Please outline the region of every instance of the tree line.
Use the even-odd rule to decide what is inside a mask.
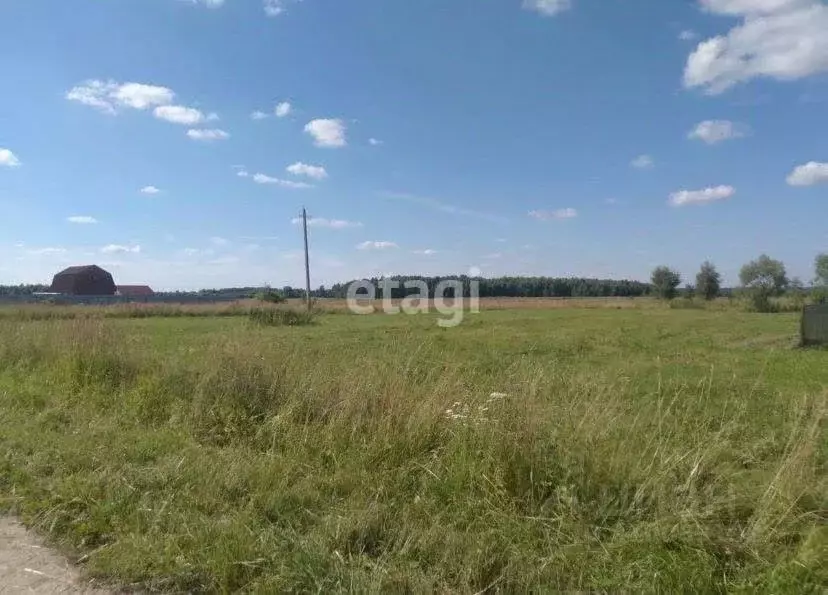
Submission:
[[[741,267],[739,277],[741,285],[740,291],[750,299],[755,310],[762,312],[772,311],[774,307],[771,298],[782,295],[787,292],[802,296],[806,291],[805,284],[798,278],[789,278],[783,262],[762,254],[756,259],[747,263]],[[689,297],[697,296],[706,300],[716,299],[722,292],[720,274],[711,262],[707,261],[702,264],[695,278],[695,285],[687,284],[683,294]],[[678,272],[666,266],[659,266],[654,269],[651,276],[651,283],[653,294],[662,299],[670,300],[677,297],[682,279]],[[811,284],[811,291],[816,302],[823,303],[828,301],[828,253],[816,255],[814,262],[814,278]]]
[[[21,284],[19,285],[0,285],[0,297],[16,297],[29,296],[36,293],[49,291],[49,285],[29,284]]]
[[[343,299],[347,297],[349,286],[356,281],[367,281],[377,288],[377,297],[382,298],[385,281],[395,281],[399,287],[390,289],[391,298],[398,299],[417,293],[417,289],[403,287],[410,281],[421,281],[429,287],[429,297],[434,297],[435,289],[441,282],[455,279],[461,282],[464,296],[469,297],[473,281],[477,283],[480,297],[637,297],[649,295],[652,289],[650,284],[637,281],[571,277],[567,278],[506,276],[495,278],[460,276],[408,276],[376,277],[335,284],[330,287],[321,286],[311,291],[312,297]],[[157,296],[170,298],[195,296],[220,299],[243,299],[258,295],[263,292],[280,294],[283,298],[301,298],[305,296],[304,288],[285,286],[279,289],[267,287],[241,287],[169,292],[156,292]],[[34,293],[48,291],[49,286],[39,285],[21,285],[17,286],[0,286],[0,296],[26,296]]]
[[[419,293],[418,288],[405,288],[406,282],[416,281],[424,283],[428,287],[429,297],[435,297],[435,290],[442,281],[457,280],[463,285],[463,297],[469,297],[471,293],[472,283],[476,281],[478,294],[480,298],[493,297],[636,297],[648,295],[650,291],[650,284],[635,281],[585,278],[518,277],[485,278],[464,276],[451,277],[432,276],[394,276],[385,278],[376,277],[365,280],[377,288],[377,298],[385,297],[385,281],[392,281],[395,286],[388,288],[391,299],[398,299]],[[322,297],[345,298],[351,283],[333,285]]]
[[[572,277],[532,277],[510,276],[487,278],[463,276],[411,276],[375,277],[363,280],[377,288],[377,298],[382,298],[384,282],[390,280],[396,282],[396,287],[390,289],[391,298],[398,299],[417,293],[419,289],[403,287],[406,281],[422,281],[428,286],[430,297],[434,297],[435,289],[442,281],[455,279],[461,282],[464,296],[469,296],[472,282],[477,282],[480,297],[559,298],[598,297],[638,297],[652,295],[669,301],[681,294],[711,300],[721,295],[731,295],[731,289],[723,288],[720,274],[712,262],[704,262],[695,277],[695,282],[679,289],[683,279],[679,273],[667,266],[656,267],[652,272],[650,283],[636,281]],[[755,260],[745,264],[740,271],[741,292],[751,299],[756,309],[764,311],[772,307],[770,298],[787,293],[803,294],[806,286],[797,278],[789,279],[784,263],[763,254]],[[196,296],[221,300],[247,298],[259,295],[263,292],[276,293],[285,298],[300,298],[305,296],[305,289],[286,286],[278,290],[267,287],[242,287],[173,292],[160,292],[156,294],[173,299],[177,296]],[[814,261],[814,278],[811,291],[816,301],[823,302],[828,301],[828,254],[819,254]],[[0,297],[19,297],[49,290],[48,285],[31,284],[27,285],[0,286]],[[349,283],[336,283],[330,287],[321,286],[311,292],[312,297],[343,299],[348,293]]]

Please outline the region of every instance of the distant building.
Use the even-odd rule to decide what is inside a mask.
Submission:
[[[116,295],[127,297],[152,297],[155,293],[149,286],[143,285],[118,285],[116,288]]]
[[[53,279],[49,292],[68,295],[89,296],[111,296],[115,294],[116,288],[112,275],[96,265],[70,267],[56,274]]]

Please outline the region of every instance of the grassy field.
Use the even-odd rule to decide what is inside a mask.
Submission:
[[[141,303],[128,303],[116,305],[55,305],[47,303],[25,303],[14,305],[0,303],[0,320],[18,320],[22,321],[79,319],[84,318],[153,318],[246,316],[251,308],[269,306],[257,300],[248,300],[193,304],[183,304],[171,302]],[[661,303],[652,298],[485,298],[480,300],[480,310],[581,308],[592,309],[633,309],[663,307]],[[348,313],[348,305],[345,299],[315,299],[314,309],[320,313]],[[381,312],[381,301],[357,300],[359,306],[372,306],[377,313]],[[300,299],[289,299],[284,306],[301,310],[306,302]],[[715,303],[706,304],[707,309],[719,309],[729,307],[729,300],[723,299]],[[401,305],[401,300],[393,300],[392,305],[397,306]],[[453,300],[445,299],[446,304],[450,307]]]
[[[828,351],[796,349],[797,316],[647,307],[509,308],[508,304],[469,317],[459,328],[439,329],[434,317],[322,315],[314,326],[258,327],[242,316],[86,317],[0,316],[0,503],[82,562],[87,575],[142,589],[182,591],[543,592],[566,590],[817,593],[828,587],[827,477]]]

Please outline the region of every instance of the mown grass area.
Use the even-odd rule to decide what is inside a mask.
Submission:
[[[0,493],[2,505],[81,559],[88,575],[148,590],[190,591],[541,592],[568,590],[818,593],[828,586],[826,566],[828,351],[795,349],[798,316],[669,309],[486,310],[455,328],[439,329],[433,316],[321,316],[310,326],[260,326],[238,317],[46,320],[0,319]]]

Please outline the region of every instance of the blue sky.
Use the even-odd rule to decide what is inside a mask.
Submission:
[[[148,283],[160,289],[270,284],[302,284],[301,229],[292,222],[305,204],[311,215],[313,285],[388,273],[455,273],[569,275],[646,279],[654,265],[669,264],[691,279],[705,258],[717,264],[729,283],[736,282],[739,266],[763,252],[785,261],[791,274],[810,280],[814,255],[828,249],[828,137],[825,133],[828,74],[828,5],[818,0],[720,0],[631,2],[627,0],[137,0],[6,0],[0,4],[0,209],[0,283],[48,282],[54,272],[68,265],[96,263],[112,271],[119,283]]]

